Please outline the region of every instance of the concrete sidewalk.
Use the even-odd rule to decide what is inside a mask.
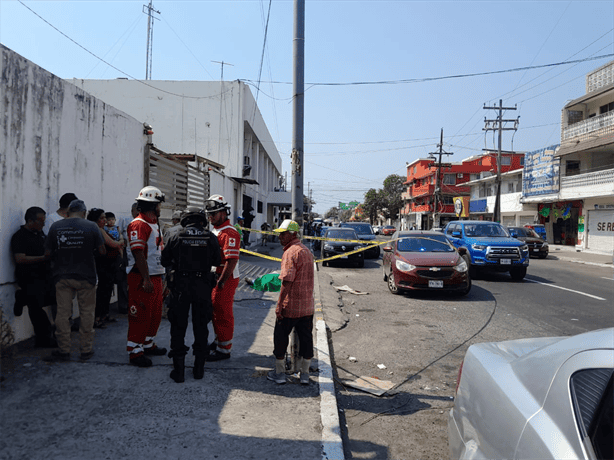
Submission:
[[[611,255],[589,251],[577,251],[575,246],[555,245],[549,245],[549,254],[548,258],[554,258],[570,262],[613,268],[613,256]]]
[[[235,299],[235,330],[231,360],[206,364],[204,380],[194,380],[192,376],[193,355],[186,356],[186,382],[178,385],[168,377],[173,363],[167,356],[153,357],[154,367],[142,369],[129,365],[126,349],[127,315],[118,315],[118,322],[96,330],[95,355],[87,362],[78,361],[78,334],[74,332],[71,362],[48,364],[41,359],[52,351],[17,346],[11,356],[3,356],[0,401],[0,458],[114,459],[119,458],[150,459],[290,459],[343,459],[325,325],[319,311],[315,338],[318,373],[312,373],[310,386],[302,386],[294,376],[287,385],[277,385],[266,379],[266,373],[274,367],[272,334],[275,320],[274,308],[279,293],[261,293],[248,287],[243,280],[246,274],[256,277],[279,268],[280,263],[241,254],[242,280]],[[170,324],[163,319],[156,341],[160,346],[169,348]],[[283,250],[278,243],[269,243],[267,248],[252,248],[280,258]],[[190,346],[194,337],[189,327],[185,343]],[[316,303],[321,306],[317,281]]]

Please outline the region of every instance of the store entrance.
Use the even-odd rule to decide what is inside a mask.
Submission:
[[[553,223],[553,234],[554,244],[574,246],[577,244],[579,209],[577,208],[571,208],[570,213],[570,217],[566,219],[560,217],[555,221]]]

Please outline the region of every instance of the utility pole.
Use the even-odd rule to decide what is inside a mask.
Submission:
[[[145,80],[151,80],[152,63],[153,45],[153,29],[154,19],[160,20],[154,16],[153,13],[161,14],[160,11],[155,10],[153,6],[153,0],[150,0],[149,5],[143,5],[143,13],[148,14],[147,44],[146,63],[146,73]],[[147,12],[144,10],[147,9]]]
[[[304,171],[303,164],[304,153],[303,149],[304,141],[304,43],[305,39],[304,34],[305,30],[305,0],[294,0],[294,23],[293,56],[294,67],[293,72],[293,126],[292,149],[291,157],[292,161],[292,217],[302,228],[303,222],[303,175]]]
[[[503,120],[503,110],[516,110],[518,107],[502,107],[502,100],[499,101],[499,106],[489,107],[484,106],[483,108],[487,110],[498,110],[499,113],[497,119],[493,120],[487,120],[485,117],[485,126],[484,131],[498,131],[498,142],[497,165],[497,170],[496,185],[497,189],[496,196],[495,207],[493,215],[493,222],[501,223],[501,212],[500,208],[501,194],[501,164],[502,142],[502,131],[511,130],[517,131],[519,120],[519,118]],[[514,128],[508,128],[504,127],[504,123],[514,123]],[[513,152],[505,152],[508,153],[515,153]]]
[[[225,65],[233,66],[234,65],[223,61],[210,61],[221,65],[220,91],[220,109],[219,116],[218,139],[218,158],[221,158],[222,129],[222,115],[223,107],[224,93],[223,70]]]
[[[436,183],[434,195],[433,222],[433,227],[440,227],[440,213],[438,213],[438,206],[441,199],[441,171],[443,167],[450,167],[452,163],[442,163],[442,155],[453,155],[453,153],[443,151],[443,128],[441,128],[440,142],[437,146],[439,150],[438,152],[432,152],[427,155],[434,160],[437,161],[436,155],[438,155],[438,161],[436,179]]]

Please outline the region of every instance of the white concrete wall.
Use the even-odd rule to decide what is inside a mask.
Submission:
[[[60,196],[67,192],[73,192],[90,207],[100,207],[118,214],[128,210],[144,183],[144,154],[147,140],[143,132],[142,122],[125,114],[39,67],[0,44],[0,113],[3,117],[0,132],[0,161],[2,176],[0,187],[0,306],[2,310],[3,333],[7,325],[15,341],[26,339],[33,333],[27,312],[15,319],[13,315],[14,293],[15,289],[13,260],[10,250],[10,238],[24,222],[24,213],[29,206],[40,206],[50,214],[57,209]]]

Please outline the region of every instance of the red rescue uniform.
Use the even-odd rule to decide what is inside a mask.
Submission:
[[[128,226],[127,231],[129,245],[127,273],[129,300],[129,325],[127,339],[127,349],[131,360],[143,355],[145,349],[154,347],[154,340],[161,322],[163,298],[163,287],[162,276],[165,271],[160,261],[163,244],[156,218],[152,219],[140,213]],[[153,293],[146,293],[143,288],[143,278],[136,266],[133,252],[142,251],[145,256],[153,289]]]
[[[229,354],[232,347],[232,341],[234,330],[234,322],[233,305],[235,292],[239,282],[239,269],[237,264],[232,275],[225,283],[223,289],[219,289],[216,285],[212,292],[213,316],[212,322],[216,338],[218,352]],[[221,252],[221,264],[216,270],[217,275],[221,275],[224,266],[227,261],[233,259],[239,259],[241,238],[236,229],[232,225],[228,219],[219,226],[214,226],[213,233],[217,236]]]

